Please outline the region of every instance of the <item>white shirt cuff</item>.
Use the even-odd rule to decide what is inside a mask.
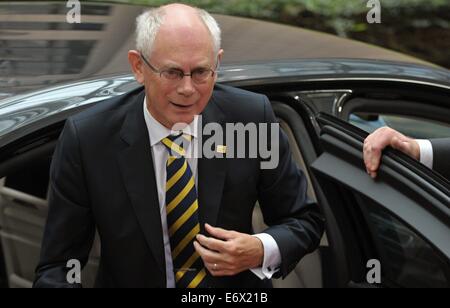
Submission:
[[[420,149],[420,162],[429,168],[433,169],[433,152],[432,143],[428,140],[415,140],[418,142]]]
[[[263,245],[264,255],[262,267],[250,269],[252,272],[262,280],[265,279],[271,279],[274,273],[278,272],[281,261],[281,254],[278,246],[276,242],[272,236],[266,233],[252,235],[260,239]]]

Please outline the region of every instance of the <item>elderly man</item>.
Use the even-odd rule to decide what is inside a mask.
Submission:
[[[450,138],[427,140],[415,140],[405,136],[399,132],[387,127],[382,127],[367,137],[364,146],[364,160],[368,174],[375,178],[380,164],[382,152],[388,145],[408,155],[440,173],[450,180]]]
[[[286,136],[279,131],[279,164],[273,169],[260,169],[261,157],[240,159],[189,157],[185,155],[200,143],[200,115],[203,125],[214,123],[223,127],[228,123],[275,123],[275,118],[268,99],[264,96],[215,84],[218,68],[223,52],[220,48],[220,30],[215,20],[205,11],[179,4],[173,4],[146,12],[137,19],[137,50],[129,51],[128,58],[137,81],[145,86],[123,96],[102,103],[67,120],[52,161],[49,215],[43,241],[41,260],[37,268],[36,287],[68,287],[66,261],[73,259],[86,263],[96,228],[101,240],[101,256],[96,287],[271,287],[270,277],[285,277],[304,255],[317,248],[323,229],[323,220],[316,205],[308,201],[306,195],[307,185],[305,177],[292,160]],[[268,228],[262,234],[252,234],[252,211],[258,199]],[[174,134],[172,128],[178,123],[186,123],[177,128]],[[225,154],[226,144],[217,150]]]

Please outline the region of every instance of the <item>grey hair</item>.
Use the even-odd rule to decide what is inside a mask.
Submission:
[[[150,56],[157,33],[164,21],[165,15],[166,15],[164,9],[160,8],[155,8],[146,11],[136,18],[136,49],[140,52],[147,56]],[[198,8],[194,8],[197,12],[198,15],[205,24],[211,35],[213,43],[214,53],[217,54],[221,47],[221,30],[217,22],[207,11]]]

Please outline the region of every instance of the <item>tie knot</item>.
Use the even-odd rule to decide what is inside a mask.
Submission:
[[[181,134],[174,135],[170,135],[162,140],[162,142],[166,148],[169,152],[169,155],[177,157],[185,156],[186,155],[186,151],[185,150],[187,147],[192,138],[191,135],[179,133]]]

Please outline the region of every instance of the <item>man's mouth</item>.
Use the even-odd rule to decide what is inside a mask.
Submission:
[[[182,108],[187,109],[193,106],[193,104],[187,105],[183,105],[175,103],[171,101],[170,102],[171,104],[179,108]]]

